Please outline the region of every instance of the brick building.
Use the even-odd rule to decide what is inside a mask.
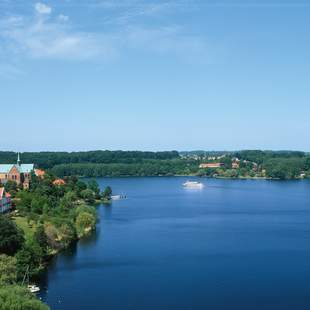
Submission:
[[[210,168],[219,168],[224,166],[224,163],[217,163],[213,162],[215,163],[203,163],[199,165],[199,168],[205,168],[203,169]]]
[[[15,181],[18,185],[22,184],[24,189],[30,188],[29,187],[30,180],[31,176],[31,173],[34,169],[34,164],[21,164],[20,157],[18,153],[18,158],[16,164],[0,164],[0,184],[4,184],[9,180]]]

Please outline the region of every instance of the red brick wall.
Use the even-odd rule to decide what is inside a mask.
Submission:
[[[11,180],[15,181],[18,184],[20,184],[21,180],[21,175],[15,166],[10,170],[10,172],[8,174],[8,179]]]

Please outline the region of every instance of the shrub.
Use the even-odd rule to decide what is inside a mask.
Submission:
[[[1,255],[0,256],[0,286],[2,285],[13,284],[15,283],[17,279],[17,275],[16,258],[3,254]]]
[[[6,286],[0,287],[0,310],[19,310],[23,309],[24,310],[48,310],[51,309],[40,301],[36,299],[35,295],[31,293],[24,287],[13,285],[15,286]]]
[[[0,216],[0,254],[3,253],[9,255],[14,255],[22,246],[24,242],[24,238],[23,231],[17,227],[15,223],[12,220],[5,216]]]

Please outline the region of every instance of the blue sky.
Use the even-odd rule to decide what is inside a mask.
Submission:
[[[310,54],[310,1],[242,0],[157,0],[101,0],[79,1],[67,0],[45,1],[0,0],[0,120],[2,131],[0,149],[21,151],[42,150],[79,150],[102,149],[176,150],[294,149],[310,151],[310,94],[309,90]]]

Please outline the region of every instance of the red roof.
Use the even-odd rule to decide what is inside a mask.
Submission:
[[[218,168],[224,165],[223,163],[219,163],[213,162],[215,163],[204,163],[200,164],[200,168]]]
[[[45,171],[41,169],[35,169],[35,174],[37,177],[41,177],[45,175]]]
[[[65,185],[65,181],[59,178],[60,179],[55,179],[53,182],[54,185]]]

